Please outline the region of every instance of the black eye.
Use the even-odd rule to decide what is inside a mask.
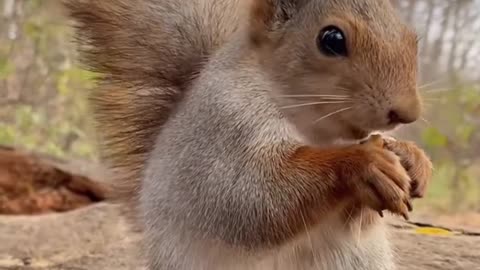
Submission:
[[[328,26],[323,29],[320,33],[318,37],[317,42],[318,47],[321,51],[321,52],[330,57],[335,56],[347,56],[347,51],[346,40],[345,36],[342,31],[338,28],[334,26]]]

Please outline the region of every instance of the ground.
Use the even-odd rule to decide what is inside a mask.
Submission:
[[[0,164],[9,164],[8,168],[0,168],[0,197],[6,198],[7,187],[17,192],[14,201],[23,202],[12,208],[5,207],[7,201],[0,201],[0,209],[10,209],[0,216],[0,270],[98,270],[144,270],[138,248],[140,235],[130,231],[117,206],[98,199],[104,196],[104,181],[92,182],[89,178],[102,179],[99,175],[102,170],[88,166],[84,167],[78,163],[74,165],[43,157],[25,157],[23,153],[11,153],[12,149],[3,149],[4,153],[8,152],[9,158],[4,160],[0,155]],[[433,228],[429,224],[407,222],[389,218],[399,270],[480,270],[480,233],[474,230],[462,231]],[[56,194],[61,191],[63,200],[42,204],[46,200],[32,200],[39,203],[32,203],[31,197],[40,194]],[[33,163],[37,172],[54,171],[56,175],[63,175],[62,181],[47,181],[31,171]],[[11,169],[12,161],[21,156],[18,160],[24,168],[13,170],[16,174],[24,172],[33,178],[12,177],[15,185],[5,180],[13,175]],[[31,183],[35,183],[28,193],[12,187],[20,185],[19,178]],[[70,201],[78,196],[82,197],[79,204],[68,204],[68,207],[60,207],[57,203]],[[21,205],[26,206],[22,213]],[[11,209],[15,209],[16,213],[12,214]],[[78,188],[78,183],[82,184],[82,188]],[[43,174],[49,176],[53,174]]]
[[[106,203],[100,203],[63,214],[54,214],[31,217],[24,216],[6,217],[0,217],[0,270],[38,270],[42,269],[57,270],[92,270],[96,269],[111,270],[142,270],[138,247],[139,235],[129,231],[116,206]],[[417,234],[415,226],[398,221],[392,227],[394,243],[400,270],[480,270],[480,236],[454,235],[445,236]]]

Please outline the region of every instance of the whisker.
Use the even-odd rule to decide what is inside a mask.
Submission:
[[[349,98],[349,96],[347,95],[315,95],[301,94],[299,95],[276,95],[279,97],[319,97],[336,98]]]
[[[345,87],[341,86],[329,86],[331,87],[320,88],[312,89],[310,90],[320,91],[318,92],[331,91],[338,91],[351,93],[352,89],[350,88]]]
[[[438,79],[440,80],[431,81],[433,82],[426,83],[420,86],[418,86],[418,89],[421,90],[433,85],[438,83],[442,81],[442,79]]]
[[[346,228],[349,228],[353,233],[353,227],[350,225],[352,225],[351,221],[353,221],[353,215],[352,215],[354,211],[353,209],[352,209],[348,211],[348,215],[346,219],[346,221],[345,221],[343,226]]]
[[[304,224],[304,225],[306,232],[307,237],[309,242],[312,254],[313,260],[317,269],[321,269],[320,268],[319,264],[315,255],[316,255],[314,248],[312,239],[306,224],[306,222],[303,214],[300,210],[300,215]]]
[[[440,97],[422,97],[423,100],[432,101],[440,101],[443,99]]]
[[[328,114],[314,121],[314,123],[317,123],[327,118],[339,113],[352,109],[354,107],[348,107],[346,108],[340,109],[331,113]]]
[[[445,89],[433,89],[424,91],[424,93],[430,94],[435,93],[440,93],[452,91],[455,89],[447,88],[443,88]]]
[[[320,102],[316,102],[297,104],[284,106],[280,108],[283,109],[287,109],[296,108],[300,107],[317,105],[328,104],[337,104],[348,103],[352,103],[348,101],[322,101]]]
[[[422,99],[421,104],[424,105],[432,106],[435,105],[442,104],[443,100],[441,99]]]
[[[350,91],[352,90],[344,87],[335,86],[337,87],[333,87],[330,89],[334,90],[345,91]]]
[[[422,102],[422,105],[427,107],[427,106],[431,108],[433,105],[434,107],[434,104],[427,102],[423,101],[425,102]]]
[[[361,207],[360,212],[360,214],[358,226],[357,239],[356,238],[357,244],[358,246],[360,243],[362,230],[363,216],[363,210]]]
[[[277,96],[278,98],[283,99],[299,100],[322,101],[350,101],[354,100],[354,99],[346,97],[330,97],[312,96]]]
[[[421,117],[420,120],[425,123],[425,124],[430,125],[430,123],[425,117]]]

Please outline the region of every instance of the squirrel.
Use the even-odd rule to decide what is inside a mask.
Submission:
[[[432,172],[432,164],[426,153],[413,142],[387,139],[371,133],[390,131],[397,127],[415,122],[422,113],[421,98],[417,86],[417,35],[398,16],[388,0],[137,0],[62,0],[73,23],[81,61],[98,75],[98,84],[91,93],[91,102],[101,138],[103,159],[118,175],[117,195],[130,211],[129,219],[142,230],[144,255],[149,270],[246,270],[298,269],[379,270],[395,269],[396,265],[383,216],[383,210],[408,218],[413,199],[424,197]]]

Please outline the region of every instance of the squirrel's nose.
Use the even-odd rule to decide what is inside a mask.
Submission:
[[[389,124],[405,124],[413,122],[414,120],[413,118],[408,116],[407,113],[399,111],[400,110],[390,110],[388,114]]]
[[[398,124],[409,124],[415,122],[420,117],[421,109],[420,100],[417,98],[399,99],[400,102],[395,102],[388,112],[387,117],[389,124],[393,125]]]
[[[418,119],[419,115],[418,110],[415,110],[417,109],[410,107],[412,108],[408,108],[400,109],[399,108],[393,109],[388,112],[388,116],[389,124],[408,124],[414,122]]]
[[[416,121],[420,117],[422,109],[421,106],[421,100],[418,94],[402,95],[397,96],[391,104],[393,105],[387,111],[387,120],[389,123],[389,125],[408,124]]]

